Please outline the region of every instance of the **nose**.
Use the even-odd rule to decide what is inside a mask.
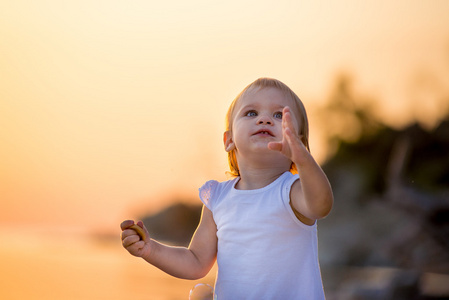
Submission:
[[[262,125],[271,125],[273,124],[273,120],[269,116],[264,114],[265,115],[260,115],[257,121],[257,124]]]

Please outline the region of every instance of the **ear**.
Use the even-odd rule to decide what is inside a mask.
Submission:
[[[235,149],[235,144],[233,141],[232,135],[231,131],[226,131],[225,133],[224,131],[223,140],[226,153],[227,152],[229,152]]]

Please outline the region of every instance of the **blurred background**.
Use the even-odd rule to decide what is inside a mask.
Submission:
[[[214,284],[214,270],[204,279],[196,282],[173,279],[130,255],[121,247],[119,225],[123,219],[143,219],[156,237],[173,244],[186,244],[198,222],[200,203],[196,191],[207,179],[226,180],[227,163],[222,141],[225,114],[231,101],[247,84],[262,76],[278,78],[292,88],[306,104],[311,130],[311,151],[328,175],[335,192],[334,211],[319,223],[319,250],[327,299],[449,299],[449,62],[449,2],[444,0],[372,1],[202,1],[46,1],[0,0],[0,267],[0,299],[187,299],[190,288],[199,282]]]

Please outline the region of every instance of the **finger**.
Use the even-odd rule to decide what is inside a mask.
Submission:
[[[122,240],[126,239],[126,238],[131,236],[135,236],[139,239],[141,239],[143,240],[142,236],[137,232],[140,231],[140,233],[144,234],[142,229],[139,226],[139,229],[135,229],[135,226],[138,226],[136,225],[135,224],[130,227],[124,230],[121,234],[121,238]]]
[[[292,133],[290,129],[291,128],[285,128],[284,133],[284,135],[288,143],[291,144],[292,140]]]
[[[125,236],[127,237],[123,238],[122,243],[124,247],[129,247],[135,244],[141,240],[139,236],[135,234],[131,234],[133,235]]]
[[[283,110],[283,127],[284,129],[289,128],[293,132],[295,131],[294,126],[293,120],[294,117],[289,107],[287,105]]]
[[[120,226],[121,226],[121,229],[122,231],[130,227],[134,224],[134,221],[132,220],[126,220],[122,222]]]
[[[287,120],[289,116],[289,109],[288,107],[284,107],[282,114],[282,129],[284,130],[287,126]]]
[[[145,242],[144,242],[141,240],[139,240],[139,241],[132,244],[128,246],[125,246],[126,250],[130,252],[133,255],[139,257],[141,257],[142,253],[142,249],[143,250],[145,246]]]
[[[284,130],[286,139],[289,145],[299,146],[299,145],[303,144],[302,139],[301,140],[302,136],[303,135],[299,136],[293,133],[293,131],[289,128],[287,128]]]
[[[267,143],[269,144],[267,145],[270,150],[278,151],[282,151],[282,142],[269,142],[271,143]]]
[[[121,233],[121,237],[122,241],[126,239],[126,238],[130,236],[137,235],[135,230],[130,229],[126,229]]]

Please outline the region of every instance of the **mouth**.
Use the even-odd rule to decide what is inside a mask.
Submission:
[[[274,134],[269,130],[266,129],[262,129],[260,130],[253,134],[253,135],[262,136],[269,136],[274,137]]]

